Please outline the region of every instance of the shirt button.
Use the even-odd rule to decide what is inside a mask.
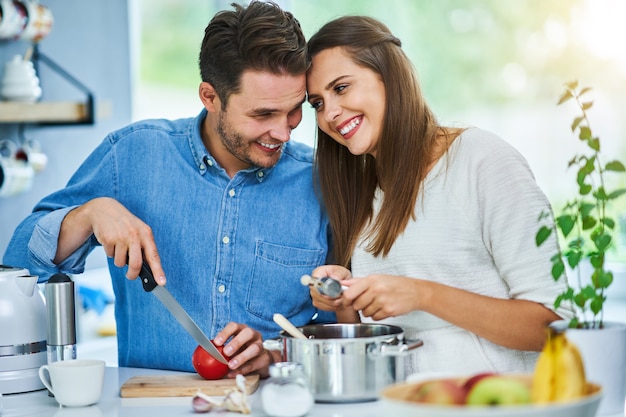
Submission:
[[[212,160],[207,158],[206,162],[208,166],[212,167],[213,166],[213,162]]]
[[[224,285],[220,285],[218,288],[218,290],[221,294],[222,293],[225,291],[225,287]]]
[[[230,241],[230,240],[228,236],[224,236],[222,240],[222,241],[224,244],[228,244]]]
[[[259,171],[258,174],[259,177],[263,177],[264,176],[264,172],[263,171]]]
[[[228,191],[230,192],[228,193],[230,197],[234,197],[235,195],[235,191],[236,190],[232,189]]]

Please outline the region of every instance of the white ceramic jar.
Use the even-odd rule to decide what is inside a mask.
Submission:
[[[4,74],[1,85],[0,94],[6,100],[12,101],[33,102],[37,101],[42,96],[42,91],[32,62],[25,60],[19,55],[15,55],[12,60],[5,63],[4,70]]]

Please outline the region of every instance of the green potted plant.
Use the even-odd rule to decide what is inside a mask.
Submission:
[[[565,321],[555,324],[565,329],[567,336],[580,348],[588,380],[599,383],[603,386],[604,396],[597,415],[606,415],[624,412],[624,395],[626,387],[626,324],[604,321],[604,310],[608,290],[613,282],[613,274],[607,267],[607,254],[615,243],[616,222],[610,214],[609,207],[626,193],[625,188],[610,188],[607,181],[610,173],[617,180],[626,173],[625,165],[617,159],[607,158],[602,152],[601,139],[593,134],[587,112],[593,107],[593,101],[586,99],[591,88],[580,88],[577,81],[565,84],[565,90],[559,100],[558,105],[574,100],[581,113],[573,119],[571,130],[581,143],[583,151],[575,153],[569,163],[570,168],[575,167],[577,191],[573,197],[567,200],[559,213],[544,212],[540,217],[541,224],[536,236],[536,245],[541,246],[553,232],[558,236],[562,248],[552,257],[552,275],[555,280],[563,279],[567,284],[566,290],[555,299],[554,306],[558,307],[563,303],[571,303],[575,315],[569,322]],[[571,276],[568,280],[568,265]],[[555,221],[546,222],[547,218]]]

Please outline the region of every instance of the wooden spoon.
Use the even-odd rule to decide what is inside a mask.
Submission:
[[[273,315],[274,322],[278,324],[281,328],[294,338],[308,339],[304,334],[285,317],[281,314],[277,313]]]

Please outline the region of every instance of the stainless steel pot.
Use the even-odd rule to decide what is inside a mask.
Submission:
[[[306,373],[316,401],[337,403],[376,400],[381,389],[393,383],[403,381],[405,377],[402,359],[414,349],[422,345],[422,340],[405,341],[403,328],[397,326],[378,324],[323,324],[298,327],[308,339],[293,338],[283,331],[278,340],[268,340],[264,342],[265,349],[282,350],[284,360],[301,363]]]

